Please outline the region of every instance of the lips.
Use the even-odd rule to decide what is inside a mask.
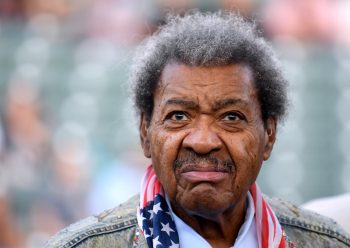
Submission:
[[[216,183],[221,181],[227,177],[228,175],[229,174],[225,172],[207,171],[191,171],[187,172],[181,173],[181,176],[186,180],[191,183],[207,182]]]
[[[226,168],[219,168],[216,166],[204,166],[188,165],[183,167],[178,171],[181,176],[182,177],[187,181],[191,183],[206,182],[216,183],[221,181],[227,177],[230,171]]]
[[[219,154],[212,153],[204,154],[199,154],[191,150],[183,150],[176,160],[174,162],[174,170],[177,176],[191,183],[204,182],[210,182],[215,183],[219,182],[223,180],[235,171],[235,165],[233,161],[230,157],[226,156],[226,158],[220,158]]]

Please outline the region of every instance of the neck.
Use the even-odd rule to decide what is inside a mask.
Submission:
[[[207,211],[200,211],[201,215],[197,212],[191,211],[187,211],[176,205],[172,204],[173,210],[179,218],[180,218],[187,224],[191,227],[209,243],[213,248],[220,247],[231,247],[236,239],[239,231],[244,221],[245,215],[245,210],[246,196],[245,196],[236,203],[223,211],[215,213]]]

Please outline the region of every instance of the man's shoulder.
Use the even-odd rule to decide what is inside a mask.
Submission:
[[[128,247],[132,242],[136,229],[137,223],[136,214],[139,198],[138,196],[134,196],[126,202],[112,209],[105,211],[98,215],[88,217],[69,226],[59,232],[49,240],[45,246],[45,248],[49,248],[58,247],[62,248],[81,247],[104,247],[109,244],[113,243],[115,247]]]
[[[289,202],[280,199],[265,197],[278,218],[281,225],[288,237],[294,244],[297,247],[350,247],[350,237],[335,221],[331,219],[301,208]]]

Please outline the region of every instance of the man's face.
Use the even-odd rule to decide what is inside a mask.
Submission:
[[[231,208],[240,202],[244,201],[248,190],[258,175],[262,162],[268,158],[272,149],[275,138],[275,120],[269,119],[265,128],[261,115],[260,105],[254,84],[251,68],[242,64],[235,64],[226,66],[208,67],[200,67],[173,63],[166,65],[163,71],[157,88],[155,92],[153,113],[150,123],[146,123],[146,117],[142,115],[140,128],[141,140],[145,155],[151,158],[157,176],[169,197],[176,211],[184,211],[189,215],[214,216]]]

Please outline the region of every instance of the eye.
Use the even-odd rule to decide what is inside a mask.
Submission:
[[[174,121],[184,121],[188,120],[188,118],[186,114],[187,113],[185,113],[181,111],[174,111],[170,113],[166,116],[166,119]]]
[[[244,119],[237,113],[233,112],[229,112],[225,114],[223,118],[224,121],[238,121]]]

